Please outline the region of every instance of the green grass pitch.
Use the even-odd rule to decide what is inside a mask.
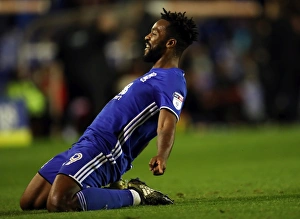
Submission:
[[[154,140],[149,146],[133,164],[133,169],[124,175],[125,180],[134,177],[139,177],[149,185],[167,194],[175,200],[175,204],[168,206],[143,206],[131,207],[114,210],[105,210],[85,212],[59,213],[49,213],[45,210],[22,212],[19,207],[19,198],[29,181],[39,168],[51,157],[57,153],[69,147],[71,145],[55,140],[35,140],[31,146],[26,148],[0,148],[0,218],[51,218],[55,219],[78,218],[113,218],[134,219],[153,218],[157,219],[176,218],[222,218],[231,219],[247,218],[251,219],[258,218],[283,219],[300,218],[300,126],[286,127],[273,127],[269,127],[232,129],[228,128],[205,131],[178,132],[174,146],[165,175],[161,176],[153,176],[148,169],[148,162],[151,156],[155,154],[156,148]]]

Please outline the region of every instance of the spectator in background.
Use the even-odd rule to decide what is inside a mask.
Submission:
[[[118,28],[118,34],[116,38],[109,41],[105,47],[105,54],[109,65],[117,75],[117,81],[115,85],[115,91],[118,92],[128,80],[131,80],[141,75],[147,69],[151,66],[147,63],[143,62],[141,56],[143,52],[144,48],[143,40],[149,29],[155,21],[155,18],[146,11],[145,5],[145,1],[132,1],[132,4],[128,4],[125,8],[125,4],[120,15],[121,28]],[[127,19],[126,16],[129,14],[134,14],[131,19]]]
[[[25,29],[38,15],[26,14],[14,14],[12,15],[2,16],[0,28],[1,29],[0,40],[0,97],[10,100],[15,100],[24,102],[29,119],[29,125],[33,136],[38,136],[48,134],[49,120],[47,109],[47,101],[43,93],[32,78],[32,74],[24,71],[23,66],[19,65],[20,53],[22,46]]]
[[[233,20],[215,19],[201,22],[200,26],[200,40],[202,45],[198,48],[190,48],[187,52],[186,56],[181,64],[187,65],[188,70],[193,74],[188,74],[190,81],[192,88],[188,95],[187,100],[186,109],[192,113],[192,120],[197,122],[212,123],[221,123],[228,124],[236,122],[242,122],[243,118],[242,111],[242,99],[239,88],[243,75],[242,67],[240,61],[241,54],[237,47],[240,46],[239,42],[234,38],[235,34],[243,24],[229,26],[237,23]]]
[[[189,124],[195,127],[214,121],[213,116],[210,110],[210,101],[208,96],[214,88],[213,62],[211,60],[209,51],[206,44],[197,44],[191,46],[186,52],[184,57],[181,62],[182,69],[186,69],[187,74],[186,75],[187,84],[188,88],[188,92],[183,112],[186,117],[188,124]],[[211,101],[215,101],[212,98]]]
[[[145,10],[143,1],[138,1],[126,9],[125,4],[121,14],[118,10],[101,10],[95,21],[91,24],[86,24],[79,22],[70,26],[62,32],[58,45],[59,50],[57,58],[63,65],[67,86],[68,100],[68,105],[65,114],[66,121],[63,122],[67,126],[64,133],[65,136],[75,131],[75,135],[82,132],[104,105],[111,97],[113,93],[121,90],[116,90],[118,85],[118,80],[123,80],[128,75],[136,77],[143,73],[143,67],[138,75],[136,66],[140,66],[134,62],[141,56],[144,46],[141,42],[154,20]],[[105,3],[107,1],[97,1],[93,3],[79,0],[72,4],[77,7],[89,6],[93,4]],[[136,15],[131,19],[121,19],[127,13]],[[135,68],[134,74],[130,71]]]
[[[5,91],[7,84],[10,80],[15,77],[15,73],[17,70],[18,49],[19,49],[23,33],[21,29],[17,26],[16,21],[16,16],[12,15],[1,15],[0,20],[0,80],[0,96],[4,96],[6,91]]]
[[[95,21],[91,24],[86,24],[79,22],[69,26],[69,27],[62,32],[61,38],[58,43],[59,52],[58,53],[57,60],[61,62],[66,80],[68,99],[69,100],[65,114],[66,119],[65,124],[75,128],[75,132],[79,133],[83,132],[85,127],[90,123],[92,118],[94,118],[98,111],[100,111],[108,99],[112,98],[112,86],[115,79],[115,73],[112,68],[109,67],[105,57],[104,48],[107,41],[112,37],[117,25],[116,17],[109,12],[101,12]]]
[[[282,2],[281,9],[281,16],[272,23],[271,30],[268,40],[267,50],[270,56],[269,71],[262,72],[262,76],[265,90],[265,98],[268,115],[271,119],[282,122],[293,122],[299,120],[300,80],[300,64],[299,60],[300,56],[300,2],[297,0],[291,0]]]

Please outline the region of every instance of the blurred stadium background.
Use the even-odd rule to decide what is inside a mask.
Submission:
[[[57,138],[72,142],[83,131],[110,98],[132,79],[148,71],[151,65],[144,63],[141,58],[144,46],[144,37],[158,18],[163,7],[168,10],[186,12],[189,16],[193,16],[199,26],[199,42],[192,45],[185,53],[180,66],[185,70],[189,91],[180,122],[180,130],[191,129],[195,130],[219,126],[254,126],[268,124],[299,124],[300,97],[300,0],[271,0],[189,1],[164,0],[160,1],[91,0],[0,0],[0,146],[25,146],[30,144],[34,138],[45,137]]]

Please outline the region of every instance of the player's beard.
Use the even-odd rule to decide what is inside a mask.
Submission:
[[[145,62],[147,62],[156,63],[162,56],[165,52],[166,48],[165,45],[166,43],[164,39],[163,41],[162,41],[154,47],[152,47],[145,53],[143,58]]]

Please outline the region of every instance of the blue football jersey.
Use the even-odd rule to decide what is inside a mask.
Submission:
[[[108,150],[112,152],[112,156],[115,160],[123,153],[130,163],[145,147],[157,134],[157,129],[159,110],[163,108],[170,110],[179,120],[180,113],[187,93],[186,84],[183,70],[176,68],[165,69],[159,68],[152,68],[149,72],[133,81],[129,84],[119,93],[112,99],[104,107],[84,133],[82,139],[91,135],[95,138],[102,139],[98,142],[109,142],[106,146]]]

